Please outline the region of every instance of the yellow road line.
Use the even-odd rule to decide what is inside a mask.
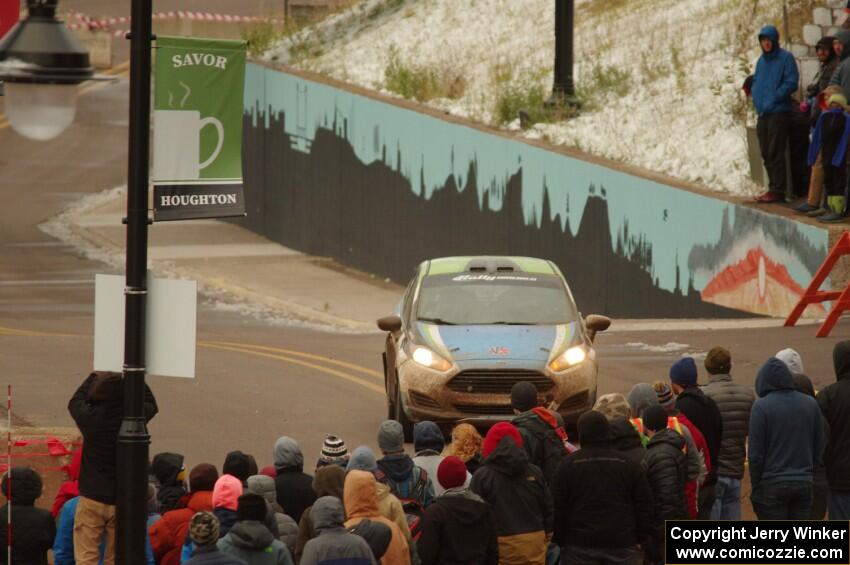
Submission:
[[[199,341],[197,346],[213,349],[228,351],[277,360],[310,368],[318,371],[359,385],[384,396],[385,392],[383,387],[349,373],[297,358],[300,357],[343,367],[372,376],[383,377],[379,372],[358,365],[300,351],[236,342],[206,341]],[[0,336],[31,337],[58,337],[91,338],[92,336],[81,334],[71,334],[25,330],[0,326]],[[286,353],[292,357],[279,353]]]
[[[207,344],[238,347],[297,356],[322,362],[338,366],[362,373],[383,380],[384,376],[383,373],[363,366],[327,357],[294,350],[280,348],[260,345],[233,342],[219,341],[210,341],[206,342],[199,342],[199,346]]]
[[[384,388],[373,383],[347,373],[302,360],[277,354],[266,353],[245,348],[236,347],[200,342],[199,346],[210,348],[235,352],[261,357],[278,360],[314,369],[323,373],[357,384],[366,388],[383,396],[385,392]]]

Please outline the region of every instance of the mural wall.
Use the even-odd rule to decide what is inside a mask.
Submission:
[[[344,264],[405,284],[419,261],[436,256],[483,254],[529,255],[553,259],[566,275],[582,312],[627,317],[731,317],[746,313],[784,316],[789,312],[827,253],[827,231],[629,174],[309,80],[251,64],[246,75],[243,158],[247,209],[246,226],[280,243],[307,253],[332,257]]]

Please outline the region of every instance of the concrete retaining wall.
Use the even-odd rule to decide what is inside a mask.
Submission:
[[[257,232],[296,249],[333,258],[353,267],[404,283],[420,260],[433,256],[477,254],[519,254],[552,258],[565,273],[582,311],[634,317],[727,317],[747,313],[786,316],[828,251],[828,230],[766,213],[743,203],[725,200],[664,177],[562,149],[545,146],[310,75],[251,64],[247,70],[243,159],[249,215],[243,223]],[[819,306],[808,313],[823,314]]]

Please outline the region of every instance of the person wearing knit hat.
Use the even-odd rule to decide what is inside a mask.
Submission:
[[[592,410],[580,415],[577,424],[581,449],[567,457],[559,467],[552,482],[552,495],[555,511],[555,518],[553,542],[561,547],[563,556],[570,556],[564,562],[591,563],[641,563],[643,553],[635,547],[639,545],[646,547],[652,530],[653,518],[652,495],[641,464],[625,457],[615,448],[611,440],[611,428],[607,419],[602,413]]]
[[[389,487],[393,495],[400,499],[414,500],[424,509],[433,502],[435,490],[433,482],[436,478],[414,463],[404,450],[404,438],[403,429],[400,423],[394,420],[386,420],[380,424],[377,437],[379,446],[384,456],[377,461],[378,469],[383,474],[382,481]]]
[[[539,405],[538,400],[538,392],[534,384],[528,381],[518,381],[512,386],[511,393],[511,405],[515,414],[519,414],[526,412]]]
[[[334,435],[327,434],[323,443],[321,454],[316,466],[317,469],[330,465],[336,465],[344,468],[347,466],[350,456],[345,443],[342,439]]]
[[[645,408],[658,402],[655,391],[651,385],[647,383],[637,383],[630,391],[627,396],[632,418],[639,418],[641,413]]]
[[[715,486],[717,479],[717,465],[723,430],[722,416],[716,402],[704,393],[697,383],[697,368],[693,358],[686,355],[672,365],[670,371],[671,388],[676,396],[676,408],[700,431],[706,442],[709,456],[706,463],[709,473],[699,488],[698,519],[709,519],[715,499]]]
[[[367,446],[359,446],[354,450],[350,459],[346,467],[346,471],[357,470],[362,470],[374,473],[378,471],[377,459],[372,449]]]
[[[652,386],[655,392],[658,403],[666,412],[671,414],[677,411],[675,407],[675,397],[671,388],[668,384],[661,381],[655,381]]]
[[[501,422],[492,426],[485,437],[482,450],[484,461],[474,475],[470,484],[470,490],[489,504],[492,510],[498,539],[498,557],[500,563],[521,563],[544,565],[547,553],[548,537],[553,531],[553,510],[549,488],[541,470],[529,462],[519,431],[511,423]]]
[[[275,538],[264,523],[267,515],[267,504],[263,496],[250,492],[239,496],[237,514],[238,520],[228,533],[219,539],[217,545],[219,550],[252,565],[293,565],[294,561],[284,543]]]
[[[482,498],[470,491],[466,486],[467,471],[464,462],[453,456],[447,456],[440,464],[437,471],[439,482],[445,490],[425,512],[422,520],[421,535],[417,543],[417,549],[422,565],[437,565],[447,563],[497,563],[499,559],[496,532],[494,525],[492,511]]]
[[[642,465],[653,495],[654,520],[652,542],[647,549],[653,563],[664,563],[665,547],[664,524],[666,520],[687,520],[689,516],[685,488],[687,473],[686,443],[683,437],[673,429],[668,428],[668,414],[659,404],[645,408],[642,417],[645,431],[650,438]]]
[[[711,520],[741,520],[741,482],[745,468],[747,438],[749,433],[750,412],[755,399],[752,387],[735,382],[731,374],[732,364],[731,354],[725,348],[715,347],[709,351],[704,364],[709,374],[709,383],[702,388],[704,394],[715,402],[721,415],[722,429],[719,451],[713,463],[716,473],[715,499],[711,512]]]
[[[621,393],[609,393],[599,397],[593,407],[593,409],[603,414],[610,421],[617,417],[622,417],[629,418],[631,415],[631,410],[627,400]]]
[[[217,545],[219,537],[219,522],[211,512],[202,511],[193,515],[189,523],[186,541],[194,544],[194,555],[188,560],[183,563],[187,565],[244,565],[244,561],[220,551]]]

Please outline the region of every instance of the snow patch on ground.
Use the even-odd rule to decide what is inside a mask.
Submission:
[[[641,342],[631,342],[624,344],[628,347],[635,348],[643,351],[659,353],[670,353],[685,350],[690,347],[688,344],[673,342],[669,342],[662,345],[653,345]]]
[[[364,324],[353,321],[346,324],[342,319],[336,324],[320,313],[313,313],[309,308],[269,298],[241,293],[239,288],[228,284],[224,281],[199,279],[190,271],[182,268],[173,261],[148,261],[148,269],[157,277],[164,278],[197,280],[199,293],[204,299],[204,303],[219,311],[237,313],[271,325],[301,328],[325,332],[356,334],[376,333],[371,324]],[[78,220],[90,212],[117,199],[126,197],[126,185],[82,197],[58,215],[44,222],[38,226],[41,231],[73,247],[85,258],[104,263],[117,271],[123,272],[126,262],[124,250],[108,245],[98,245],[95,240],[84,235],[84,231],[78,224]]]
[[[752,17],[752,3],[735,0],[630,0],[605,8],[605,0],[581,0],[576,3],[575,57],[577,85],[590,102],[579,117],[556,123],[541,123],[519,134],[532,139],[542,139],[701,184],[708,189],[742,195],[752,194],[758,189],[750,180],[740,86],[759,55],[756,37],[758,27],[781,18],[782,0],[760,1],[756,17]],[[554,44],[554,13],[552,0],[366,0],[284,40],[264,55],[264,59],[286,63],[389,94],[384,86],[384,72],[391,52],[409,64],[460,74],[466,81],[466,90],[457,100],[437,99],[427,103],[451,114],[493,124],[495,103],[505,86],[495,77],[509,69],[511,87],[551,87]],[[612,78],[612,68],[627,74],[620,87],[600,86]],[[520,132],[518,119],[504,127]],[[791,10],[800,2],[792,0]]]

